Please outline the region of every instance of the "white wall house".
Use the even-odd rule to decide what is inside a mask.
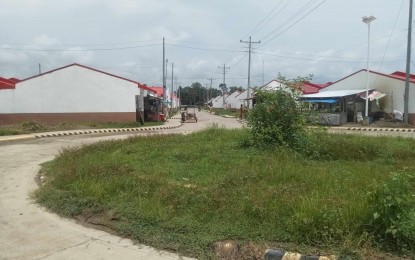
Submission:
[[[241,105],[244,103],[237,99],[237,96],[241,94],[241,92],[239,91],[235,91],[228,96],[227,97],[225,101],[226,103],[226,108],[229,109],[239,109]]]
[[[212,107],[215,108],[224,108],[224,99],[226,102],[226,97],[228,96],[226,93],[224,98],[223,95],[221,95],[217,97],[212,100]]]
[[[78,64],[72,64],[21,81],[15,84],[15,89],[0,90],[0,124],[10,124],[19,123],[28,120],[35,120],[53,123],[69,121],[112,121],[116,122],[129,121],[136,121],[137,111],[143,111],[144,97],[155,92],[140,83]]]
[[[369,89],[376,90],[387,95],[381,100],[381,108],[378,107],[375,101],[370,102],[370,107],[369,111],[376,111],[381,110],[387,112],[385,113],[393,114],[393,110],[404,111],[404,100],[405,78],[405,74],[401,72],[397,72],[390,74],[386,74],[370,71],[369,76]],[[365,92],[367,81],[367,70],[360,70],[336,82],[321,90],[319,93],[310,95],[303,95],[310,97],[318,97],[329,91],[334,91],[331,93],[336,93],[336,91],[354,90],[358,91],[361,90]],[[409,92],[409,122],[414,125],[415,123],[415,76],[411,74]]]
[[[255,90],[254,88],[250,88],[249,91],[249,98],[248,95],[248,90],[245,90],[236,97],[236,98],[240,104],[243,104],[244,106],[248,106],[248,101],[249,103],[249,107],[252,108],[252,98],[254,95]]]

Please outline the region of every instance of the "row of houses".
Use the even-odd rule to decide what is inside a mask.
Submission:
[[[366,110],[365,106],[366,98],[368,98],[368,115],[371,120],[375,120],[387,118],[393,118],[397,113],[401,115],[404,110],[404,97],[406,73],[398,71],[390,74],[381,73],[362,69],[334,82],[330,82],[323,84],[316,84],[309,82],[303,82],[300,87],[302,101],[309,104],[310,109],[315,109],[324,112],[326,117],[321,123],[340,125],[349,122],[357,122],[360,116],[365,115]],[[230,108],[237,109],[242,106],[251,106],[253,101],[256,89],[273,90],[287,87],[277,80],[273,80],[268,83],[258,88],[250,89],[249,97],[246,89],[244,92],[236,92],[217,97],[209,101],[216,108]],[[408,122],[415,126],[415,75],[410,75],[409,82],[409,105]],[[366,89],[368,89],[369,95],[366,97]]]
[[[122,77],[79,64],[72,64],[67,66],[59,68],[22,80],[14,78],[0,78],[0,125],[15,124],[30,120],[35,120],[47,123],[58,123],[68,121],[128,122],[135,121],[158,121],[161,113],[168,109],[178,107],[180,102],[177,97],[166,88],[166,100],[162,101],[163,93],[163,87],[149,87],[144,84]],[[337,81],[323,84],[305,82],[300,86],[303,102],[310,104],[309,108],[324,110],[330,118],[335,119],[335,124],[342,124],[346,122],[356,122],[359,116],[365,114],[366,91],[367,81],[369,74],[369,105],[368,114],[373,119],[392,117],[398,111],[404,112],[405,73],[397,72],[386,74],[373,71],[360,70]],[[207,102],[215,108],[239,109],[242,105],[252,107],[252,102],[256,88],[243,91],[238,91],[213,98]],[[409,122],[415,126],[415,75],[410,76]],[[258,88],[269,90],[282,88],[283,84],[275,79]]]
[[[247,90],[241,91],[235,91],[231,93],[226,93],[223,95],[218,96],[209,100],[207,104],[211,103],[213,108],[239,109],[241,106],[247,106],[250,101],[250,107],[252,106],[252,100],[251,102],[252,97],[257,89],[272,90],[282,88],[283,84],[277,80],[272,80],[264,85],[260,87],[256,88],[250,88],[249,95]],[[330,82],[323,84],[316,84],[309,82],[302,82],[301,91],[302,89],[302,94],[312,94],[317,93],[324,88],[333,83]]]
[[[22,80],[0,78],[0,125],[17,124],[25,121],[32,120],[47,123],[57,123],[69,121],[84,122],[117,122],[148,121],[158,121],[162,106],[160,95],[158,87],[149,87],[144,84],[122,77],[79,64],[73,64],[59,68]],[[173,103],[177,107],[177,98],[171,93],[167,93]],[[171,108],[172,104],[163,104]]]

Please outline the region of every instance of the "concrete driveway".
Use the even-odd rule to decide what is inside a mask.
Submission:
[[[135,245],[131,240],[118,237],[105,232],[81,226],[71,220],[65,219],[46,211],[31,201],[30,193],[38,187],[35,180],[41,164],[54,158],[62,148],[78,146],[103,140],[128,138],[127,136],[172,133],[188,133],[206,128],[214,124],[229,128],[238,128],[242,125],[235,119],[218,117],[203,111],[197,114],[199,118],[198,123],[185,123],[180,127],[161,130],[153,130],[130,133],[76,135],[42,138],[35,138],[29,135],[24,138],[18,137],[14,140],[0,141],[0,259],[146,259],[150,260],[169,259],[189,259],[173,253],[162,251],[143,245]],[[166,125],[179,125],[179,119],[171,119]]]

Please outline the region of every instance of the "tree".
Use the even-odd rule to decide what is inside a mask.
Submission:
[[[207,95],[207,89],[202,86],[199,82],[196,82],[191,84],[191,86],[184,87],[184,88],[180,87],[181,103],[183,105],[203,105],[205,102]]]
[[[218,89],[214,88],[206,88],[202,86],[200,82],[194,82],[189,86],[183,87],[179,86],[180,100],[182,105],[203,105],[208,101],[207,98],[209,97],[214,98],[218,96],[222,95],[222,91]]]
[[[211,91],[211,96],[212,98],[217,97],[221,95],[222,95],[222,91],[218,89],[214,88],[212,88]]]
[[[230,93],[232,93],[236,91],[238,91],[242,92],[243,90],[244,89],[240,86],[241,87],[233,86],[229,88]]]

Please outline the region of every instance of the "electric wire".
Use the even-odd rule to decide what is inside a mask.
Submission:
[[[311,0],[308,2],[296,12],[292,15],[284,22],[278,27],[272,31],[264,37],[263,36],[262,41],[264,41],[273,34],[279,30],[283,28],[294,19],[303,13],[310,5],[314,4],[317,0]]]
[[[199,50],[211,51],[218,52],[229,52],[233,53],[242,52],[244,51],[231,50],[217,49],[204,48],[189,46],[173,44],[165,44],[166,46],[170,46],[183,48]]]
[[[402,2],[396,18],[390,35],[389,34],[389,38],[382,58],[382,62],[379,64],[378,71],[380,71],[383,64],[383,61],[385,57],[390,44],[391,39],[394,33],[398,20],[398,19],[400,16],[401,10],[402,12],[403,5],[405,1],[406,0],[402,0]]]
[[[160,41],[163,39],[155,39],[151,40],[148,40],[136,41],[117,43],[100,43],[80,44],[48,44],[28,43],[16,43],[6,42],[0,43],[0,45],[4,45],[4,44],[8,45],[12,45],[31,46],[43,46],[54,47],[52,46],[59,47],[66,47],[71,46],[75,47],[84,46],[100,46],[119,45],[134,44],[148,42],[153,42]]]
[[[285,29],[285,30],[281,32],[269,40],[260,45],[259,47],[261,47],[268,43],[272,41],[276,38],[280,36],[287,31],[297,24],[299,22],[309,15],[311,13],[314,11],[324,3],[328,0],[324,0],[316,6],[299,19],[291,25]]]
[[[286,0],[282,0],[269,12],[267,16],[252,29],[248,34],[241,38],[247,38],[245,37],[251,36],[258,32],[265,26],[270,22],[276,18],[288,5],[291,1],[289,1],[270,19],[259,28],[258,28],[275,10],[277,8]]]
[[[131,46],[123,47],[103,48],[83,49],[36,49],[22,48],[4,47],[0,47],[0,49],[6,50],[17,51],[21,51],[42,52],[77,52],[98,51],[106,51],[119,50],[132,49],[148,47],[157,46],[161,46],[161,44],[149,44],[147,45]]]

